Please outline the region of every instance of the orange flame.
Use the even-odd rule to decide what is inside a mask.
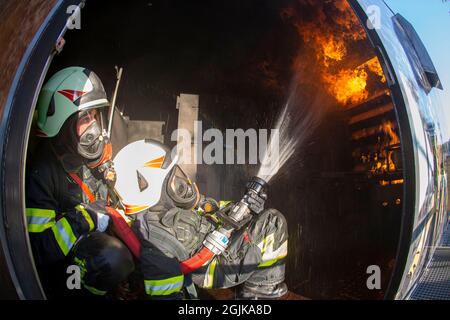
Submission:
[[[328,85],[327,89],[336,99],[341,104],[345,105],[349,102],[353,103],[353,104],[361,102],[367,99],[369,94],[366,89],[368,73],[363,69],[357,69],[353,70],[349,69],[342,69],[337,75],[331,74],[323,74],[323,79]]]
[[[335,98],[338,103],[342,105],[359,103],[369,98],[369,92],[367,88],[368,72],[378,75],[383,83],[386,81],[380,64],[376,56],[354,69],[339,66],[339,63],[347,59],[348,53],[347,43],[365,39],[366,34],[346,0],[337,0],[330,2],[319,2],[308,0],[297,0],[297,5],[293,5],[282,10],[281,15],[283,19],[291,21],[296,28],[298,34],[303,40],[312,56],[317,61],[316,65],[305,67],[305,61],[310,61],[307,51],[300,51],[299,55],[294,61],[294,69],[300,73],[307,72],[311,74],[314,68],[327,88],[328,93]],[[301,18],[301,12],[312,12],[314,20],[307,18]]]
[[[361,66],[367,67],[368,69],[369,70],[381,78],[380,81],[383,83],[387,82],[386,81],[386,79],[380,63],[377,57],[373,57],[373,58],[369,60]]]
[[[329,72],[323,74],[323,80],[328,86],[328,90],[336,99],[341,105],[347,105],[349,102],[353,104],[359,103],[365,100],[369,97],[369,93],[366,87],[367,87],[368,72],[372,72],[381,78],[380,81],[384,83],[386,80],[381,66],[377,57],[373,57],[364,63],[354,69],[342,69],[336,74]]]
[[[390,146],[395,145],[400,143],[400,140],[394,129],[395,125],[392,121],[386,121],[382,123],[383,129],[383,130],[388,136],[390,140],[389,145]]]
[[[321,35],[317,35],[316,41],[320,44],[321,50],[317,52],[317,58],[319,61],[323,58],[323,63],[325,67],[329,67],[332,62],[341,61],[345,57],[347,53],[347,49],[343,40],[344,39],[336,39],[332,37],[327,38]]]
[[[391,121],[384,121],[380,126],[380,132],[383,132],[385,138],[382,144],[382,150],[376,157],[376,164],[372,167],[371,172],[374,173],[383,173],[392,172],[396,170],[395,164],[392,158],[395,151],[389,151],[385,148],[396,145],[400,143],[400,139],[395,130],[395,124]],[[395,184],[394,182],[390,184]]]

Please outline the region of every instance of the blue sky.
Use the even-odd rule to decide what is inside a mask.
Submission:
[[[445,90],[444,100],[444,104],[446,111],[446,118],[450,128],[450,0],[445,1],[441,0],[384,0],[394,12],[399,13],[412,23],[425,45],[436,67]],[[445,132],[444,135],[446,140],[450,139],[450,132]]]

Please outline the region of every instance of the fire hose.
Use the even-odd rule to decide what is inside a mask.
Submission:
[[[180,268],[183,274],[188,274],[196,270],[209,262],[216,256],[221,254],[226,250],[229,240],[233,231],[238,230],[253,218],[248,201],[251,192],[260,194],[266,185],[265,181],[257,177],[253,177],[247,184],[247,191],[243,198],[237,203],[217,212],[217,216],[222,224],[218,229],[208,234],[204,241],[201,249],[193,256],[190,259],[180,262]],[[114,208],[106,207],[112,221],[112,225],[114,232],[127,246],[136,258],[140,257],[141,244],[136,235],[122,216]]]

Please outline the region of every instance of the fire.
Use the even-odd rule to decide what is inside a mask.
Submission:
[[[394,129],[395,124],[391,121],[386,121],[382,123],[383,130],[386,135],[390,138],[389,146],[395,145],[400,143],[400,140]]]
[[[389,146],[390,147],[400,144],[400,139],[395,131],[395,124],[391,121],[384,121],[380,126],[379,131],[384,134],[384,139],[380,142],[382,142],[382,148],[380,152],[376,156],[376,162],[374,166],[371,170],[372,173],[383,173],[392,172],[396,170],[396,166],[392,158],[395,151],[389,150]],[[397,184],[391,182],[391,184]]]
[[[341,40],[337,40],[333,38],[331,38],[327,40],[328,41],[322,40],[320,42],[322,47],[322,51],[319,55],[319,60],[322,56],[323,58],[323,62],[326,67],[330,66],[330,62],[336,61],[340,61],[345,57],[347,53],[347,49],[344,42]]]
[[[344,105],[360,103],[369,98],[369,92],[367,87],[368,75],[372,73],[380,77],[380,81],[384,83],[386,80],[377,57],[372,58],[353,69],[341,65],[344,60],[348,60],[348,43],[366,39],[366,34],[346,0],[338,0],[326,2],[320,2],[308,0],[297,0],[297,4],[283,9],[281,15],[284,20],[289,20],[295,27],[299,35],[307,47],[309,51],[300,51],[299,55],[294,61],[294,69],[301,74],[306,71],[312,73],[311,69],[317,70],[318,76],[326,86],[329,94],[334,97],[339,104]],[[302,12],[310,12],[314,19],[310,19],[310,16],[302,17]],[[309,64],[309,68],[304,66]]]
[[[346,105],[350,102],[353,104],[361,102],[367,99],[369,94],[366,89],[368,74],[364,69],[346,69],[338,71],[340,72],[337,75],[331,74],[324,74],[323,79],[327,84],[328,91],[332,94],[339,103]]]
[[[380,77],[380,81],[383,83],[387,82],[386,81],[386,79],[380,63],[377,57],[373,57],[373,58],[367,61],[363,66],[368,68],[369,70],[375,74]]]
[[[404,183],[404,179],[398,179],[394,180],[390,180],[392,181],[384,180],[380,180],[379,182],[380,186],[387,187],[385,186],[393,185],[397,185],[402,184]],[[396,204],[400,204],[400,199],[396,199]]]
[[[381,66],[377,57],[373,57],[364,63],[354,69],[341,69],[336,75],[331,72],[323,74],[323,80],[328,86],[328,90],[340,104],[347,105],[348,103],[355,104],[362,102],[370,96],[367,87],[368,72],[371,72],[380,77],[380,81],[384,83],[386,80]]]

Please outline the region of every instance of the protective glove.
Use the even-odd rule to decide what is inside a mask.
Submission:
[[[248,193],[247,203],[249,204],[249,209],[254,212],[254,213],[259,214],[263,211],[264,211],[264,206],[265,202],[267,199],[267,194],[263,191],[258,194],[251,192]]]
[[[110,218],[106,210],[106,201],[104,200],[98,200],[89,204],[83,205],[85,209],[96,222],[96,227],[97,225],[96,231],[104,232],[107,228],[108,227]]]

